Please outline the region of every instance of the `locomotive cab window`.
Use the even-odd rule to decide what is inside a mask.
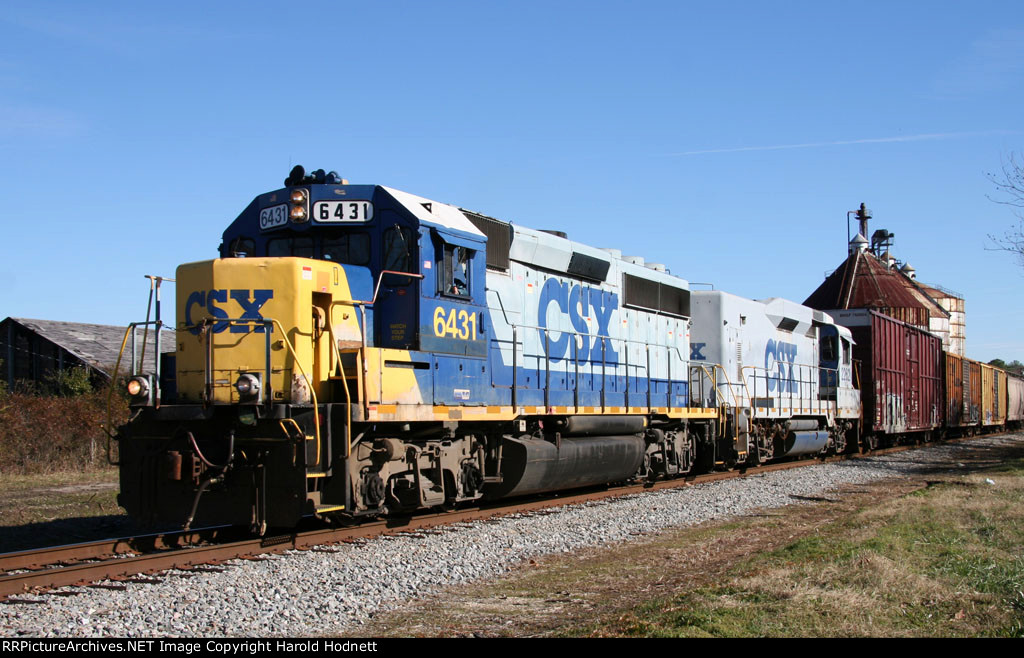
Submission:
[[[828,335],[823,338],[821,346],[821,359],[829,362],[837,360],[836,336],[832,335]]]
[[[845,340],[842,340],[843,364],[845,365],[849,365],[851,361],[851,346],[849,342]]]
[[[465,247],[444,243],[441,258],[438,264],[438,292],[447,295],[461,297],[470,297],[471,273],[470,265],[475,251]]]
[[[413,269],[413,258],[416,239],[411,229],[395,225],[383,233],[383,247],[382,270],[394,272],[402,272],[415,273]],[[415,280],[409,277],[390,274],[383,277],[384,286],[404,286]]]
[[[312,237],[304,236],[281,238],[270,240],[267,245],[267,255],[270,257],[286,257],[290,256],[308,258],[314,258],[314,241]]]
[[[370,261],[370,239],[368,234],[364,232],[353,232],[324,237],[322,244],[322,259],[339,263],[362,266],[368,265]]]
[[[242,236],[235,239],[230,244],[228,256],[235,258],[242,258],[253,255],[254,251],[254,240],[250,238]]]

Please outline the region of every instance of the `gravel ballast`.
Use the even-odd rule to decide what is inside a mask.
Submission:
[[[1024,445],[1024,434],[1011,434],[875,457],[769,473],[753,473],[744,478],[708,483],[473,523],[460,524],[408,536],[386,537],[319,550],[266,556],[266,561],[229,561],[220,572],[165,572],[156,584],[128,583],[125,591],[90,588],[63,588],[76,596],[18,596],[42,603],[0,605],[0,636],[10,637],[301,636],[358,633],[359,624],[375,615],[443,587],[495,576],[530,558],[632,539],[663,530],[801,502],[799,497],[818,496],[842,486],[956,467],[961,453],[974,447]]]

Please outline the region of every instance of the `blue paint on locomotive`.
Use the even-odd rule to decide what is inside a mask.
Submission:
[[[367,311],[367,345],[408,350],[410,363],[389,366],[412,368],[423,404],[509,406],[514,399],[519,406],[688,406],[687,364],[692,357],[685,317],[670,317],[638,307],[626,308],[621,285],[625,273],[688,290],[686,281],[634,265],[579,243],[515,226],[512,259],[506,272],[486,269],[486,238],[458,209],[382,186],[313,184],[301,186],[309,190],[309,222],[275,224],[267,210],[288,203],[292,187],[258,196],[223,233],[222,257],[292,255],[333,260],[343,265],[354,299],[377,300]],[[591,280],[566,274],[569,255],[579,253],[610,263],[605,280]],[[372,217],[362,221],[319,220],[322,209],[340,201],[372,204]],[[262,303],[257,291],[238,292],[212,291],[194,302],[201,305],[233,298],[254,319]],[[388,274],[384,271],[400,271],[411,275]]]
[[[780,393],[797,392],[797,383],[794,374],[794,366],[797,362],[798,346],[792,343],[770,339],[766,343],[764,366],[767,373],[767,389],[769,393]]]

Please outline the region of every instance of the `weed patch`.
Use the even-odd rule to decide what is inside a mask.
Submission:
[[[0,473],[7,474],[49,473],[63,471],[79,472],[106,466],[106,453],[107,435],[101,427],[107,423],[107,391],[93,391],[71,397],[55,397],[8,393],[0,402]],[[112,424],[116,426],[127,418],[127,403],[118,396],[113,396]]]

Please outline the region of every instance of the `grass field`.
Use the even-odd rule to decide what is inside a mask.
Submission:
[[[724,581],[670,596],[656,598],[628,612],[610,628],[589,628],[592,634],[676,636],[1024,636],[1024,463],[1017,461],[996,472],[930,487],[882,505],[837,518],[826,526],[775,549],[747,557],[729,571]]]
[[[30,475],[0,475],[0,552],[20,550],[41,546],[71,543],[122,535],[134,528],[116,502],[117,488],[117,470],[111,468],[81,473],[57,473]]]

